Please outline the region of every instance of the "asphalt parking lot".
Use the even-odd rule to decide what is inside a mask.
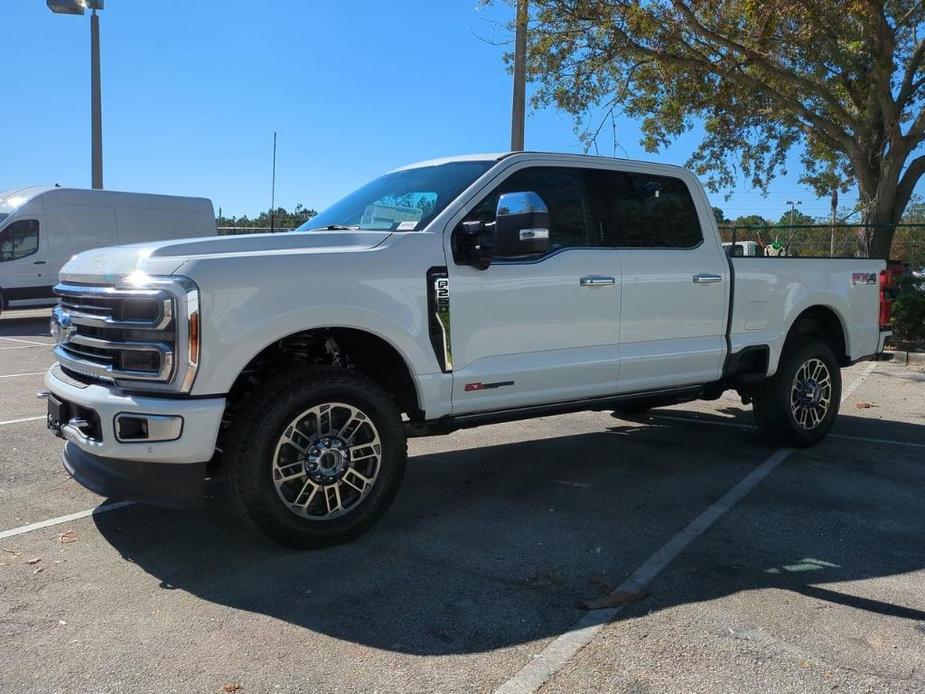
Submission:
[[[782,451],[760,441],[751,425],[751,412],[734,397],[663,409],[632,422],[602,413],[582,413],[493,426],[412,442],[406,481],[394,507],[374,530],[351,544],[309,553],[280,549],[243,530],[215,491],[202,511],[179,512],[129,505],[28,530],[27,525],[91,510],[104,501],[70,480],[59,464],[60,442],[44,429],[44,403],[33,397],[52,358],[46,311],[5,313],[0,327],[0,692],[495,692],[823,692],[925,692],[925,372],[885,362],[859,364],[844,371],[845,398],[834,434],[811,451]],[[588,611],[578,606],[622,588],[648,595],[620,609]]]

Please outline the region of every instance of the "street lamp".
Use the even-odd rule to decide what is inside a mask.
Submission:
[[[60,14],[83,15],[88,8],[92,10],[91,19],[91,159],[92,189],[103,189],[102,154],[101,93],[100,60],[99,21],[97,10],[102,10],[104,6],[104,0],[47,0],[47,5],[52,12]]]

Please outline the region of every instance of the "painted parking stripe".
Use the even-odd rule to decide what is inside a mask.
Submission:
[[[47,415],[43,415],[4,421],[0,421],[0,425],[7,425],[33,421],[44,420],[47,418]]]
[[[27,345],[5,346],[0,346],[0,351],[5,351],[21,349],[34,349],[39,346],[53,346],[43,344],[41,345],[37,344],[33,345],[28,343]]]
[[[710,528],[720,517],[741,500],[794,452],[792,448],[780,448],[712,505],[659,549],[622,584],[615,590],[633,593],[643,592],[650,582],[696,539]],[[547,682],[579,651],[584,647],[610,622],[622,611],[623,606],[590,611],[578,620],[564,633],[552,641],[524,667],[496,690],[496,694],[532,694],[537,691]],[[874,369],[872,364],[848,387],[843,390],[842,403],[856,390],[860,383]]]
[[[121,502],[106,503],[91,509],[49,519],[4,531],[0,531],[0,540],[45,528],[66,523],[134,505],[136,502],[126,501]]]
[[[53,346],[53,343],[47,342],[42,342],[31,340],[23,340],[25,339],[6,337],[0,336],[0,339],[20,343],[31,345],[44,346]]]
[[[4,379],[18,377],[36,376],[43,375],[47,372],[34,372],[20,373],[12,374],[0,375],[0,379]]]
[[[666,421],[702,424],[749,430],[757,430],[757,426],[730,422],[719,422],[692,416],[650,415],[652,419]],[[901,446],[919,448],[925,448],[925,444],[898,440],[856,436],[830,433],[826,438],[830,438],[853,441]]]

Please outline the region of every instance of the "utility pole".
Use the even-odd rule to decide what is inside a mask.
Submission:
[[[830,250],[830,257],[834,257],[835,243],[835,229],[837,221],[837,215],[838,193],[837,188],[833,187],[831,191],[831,227]]]
[[[271,233],[275,231],[275,196],[276,174],[276,163],[277,141],[277,134],[274,130],[273,139],[272,173],[271,200],[271,227],[270,229]]]
[[[524,150],[525,108],[526,56],[527,25],[528,21],[528,0],[517,0],[513,78],[512,120],[511,133],[511,151],[520,151]]]
[[[92,189],[103,189],[102,135],[100,57],[100,34],[99,19],[95,6],[91,15],[91,109]]]

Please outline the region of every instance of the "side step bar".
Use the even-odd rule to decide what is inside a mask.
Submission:
[[[448,415],[438,419],[422,422],[406,422],[406,436],[413,437],[446,434],[454,431],[485,425],[574,412],[611,410],[635,401],[656,399],[665,400],[665,404],[678,403],[699,399],[703,392],[703,386],[688,387],[610,396],[492,411],[458,415]]]

